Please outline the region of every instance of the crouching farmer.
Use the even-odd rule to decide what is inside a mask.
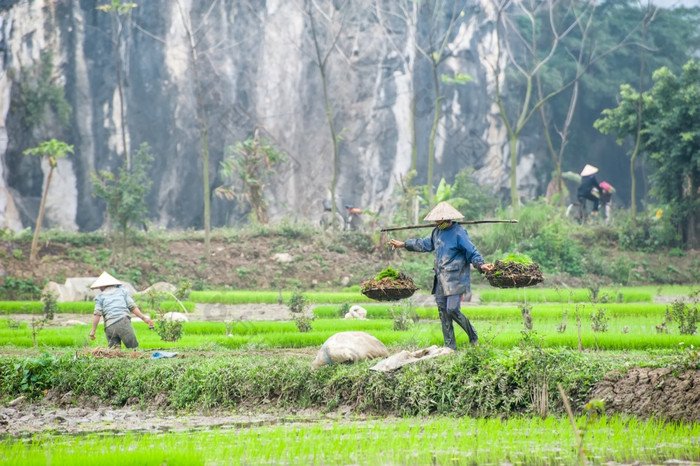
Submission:
[[[91,340],[95,340],[95,334],[100,318],[104,318],[105,334],[110,348],[121,348],[122,341],[127,348],[137,348],[139,344],[135,335],[131,322],[131,312],[148,324],[151,329],[154,325],[153,321],[142,313],[126,290],[121,287],[121,282],[106,272],[101,275],[91,286],[92,290],[99,288],[101,292],[95,299],[95,306],[92,329],[89,335]]]

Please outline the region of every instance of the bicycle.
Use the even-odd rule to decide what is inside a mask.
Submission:
[[[571,219],[580,225],[587,223],[589,217],[592,212],[588,212],[585,199],[580,199],[576,202],[568,205],[566,211],[566,217]]]

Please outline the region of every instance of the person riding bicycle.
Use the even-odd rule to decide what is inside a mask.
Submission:
[[[580,174],[581,178],[581,182],[577,191],[578,202],[583,206],[585,206],[585,200],[591,200],[593,203],[592,215],[596,215],[599,210],[599,196],[603,191],[600,186],[600,185],[595,176],[598,171],[597,167],[587,164],[586,164]],[[596,194],[593,193],[593,188],[598,190]]]

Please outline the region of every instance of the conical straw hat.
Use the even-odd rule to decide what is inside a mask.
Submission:
[[[586,164],[584,168],[580,174],[580,176],[587,176],[592,175],[598,172],[598,168],[594,166],[587,164]]]
[[[103,272],[100,276],[90,287],[90,288],[94,289],[98,288],[111,286],[122,285],[122,283],[114,277],[107,272]]]
[[[447,220],[458,219],[465,218],[462,214],[449,204],[444,201],[436,205],[428,214],[424,219],[426,221],[438,221]]]

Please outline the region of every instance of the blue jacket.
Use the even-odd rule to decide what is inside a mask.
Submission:
[[[467,233],[461,225],[454,223],[449,227],[443,230],[435,228],[430,235],[421,239],[408,239],[405,243],[405,250],[419,252],[430,252],[435,251],[434,266],[435,278],[432,293],[444,296],[463,294],[470,290],[470,264],[474,264],[478,269],[485,262],[471,241]]]

